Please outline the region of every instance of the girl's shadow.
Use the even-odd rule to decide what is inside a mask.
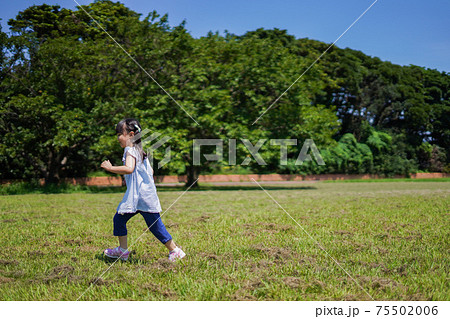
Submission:
[[[111,258],[106,256],[103,252],[95,254],[95,258],[107,264],[112,264],[117,261],[118,262],[124,263],[141,264],[146,262],[142,260],[136,255],[135,251],[131,250],[128,258],[126,261],[122,260],[118,260],[115,258]]]
[[[95,254],[95,259],[101,260],[102,261],[106,264],[112,264],[115,262],[122,263],[137,264],[142,265],[151,263],[157,260],[142,259],[142,257],[136,254],[135,250],[131,250],[127,260],[117,260],[117,258],[111,258],[105,255],[103,252]]]

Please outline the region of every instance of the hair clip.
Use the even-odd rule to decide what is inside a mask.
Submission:
[[[136,129],[137,129],[140,134],[141,130],[135,123],[134,125]]]

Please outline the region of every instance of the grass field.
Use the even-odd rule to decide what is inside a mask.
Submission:
[[[103,249],[118,246],[112,234],[112,218],[122,193],[107,193],[37,194],[0,196],[0,221],[2,244],[0,252],[0,300],[75,300],[82,295],[81,300],[371,300],[371,296],[376,300],[449,300],[449,232],[450,182],[394,182],[326,183],[322,182],[288,185],[262,185],[273,198],[328,252],[330,257],[259,187],[209,187],[205,190],[189,191],[174,204],[162,218],[172,236],[188,255],[183,261],[173,264],[168,262],[166,249],[148,232],[135,243],[146,227],[143,218],[138,215],[128,222],[129,243],[132,254],[129,261],[113,263],[102,255]],[[159,195],[164,211],[183,193],[173,188],[159,188]],[[332,260],[330,255],[356,280],[358,285]],[[91,284],[112,265],[110,269],[95,284]]]

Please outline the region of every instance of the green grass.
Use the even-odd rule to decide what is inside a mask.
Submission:
[[[329,183],[354,183],[358,182],[367,183],[390,182],[450,182],[450,178],[449,177],[445,177],[443,178],[421,178],[417,179],[403,178],[394,178],[372,179],[360,179],[338,180],[330,180],[324,181],[322,182]]]
[[[258,187],[239,186],[223,188],[211,187],[188,192],[176,202],[162,218],[173,238],[188,254],[184,260],[174,264],[167,262],[166,248],[149,233],[136,240],[144,232],[145,224],[141,216],[134,217],[128,224],[131,258],[126,262],[117,262],[94,286],[90,284],[112,264],[102,254],[103,249],[118,245],[112,234],[112,218],[122,193],[31,194],[0,197],[0,223],[3,247],[0,251],[0,300],[75,300],[84,293],[82,300],[370,300],[369,296],[333,262],[271,198]],[[449,231],[450,183],[437,182],[413,183],[403,182],[371,183],[316,183],[286,187],[264,184],[264,188],[366,290],[376,300],[449,300]],[[159,194],[163,208],[167,209],[180,195],[181,190],[161,187]]]
[[[57,185],[55,184],[45,185],[41,185],[36,182],[18,182],[14,183],[0,186],[0,195],[10,195],[33,194],[47,194],[90,193],[112,193],[125,192],[126,187],[114,186],[89,186],[83,185],[61,184]]]

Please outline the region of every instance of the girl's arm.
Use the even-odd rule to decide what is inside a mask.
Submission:
[[[110,162],[109,160],[105,161],[101,164],[101,167],[110,172],[119,174],[123,175],[124,174],[130,174],[134,171],[135,167],[135,163],[136,161],[134,157],[130,155],[127,155],[125,165],[121,166],[113,166]]]

